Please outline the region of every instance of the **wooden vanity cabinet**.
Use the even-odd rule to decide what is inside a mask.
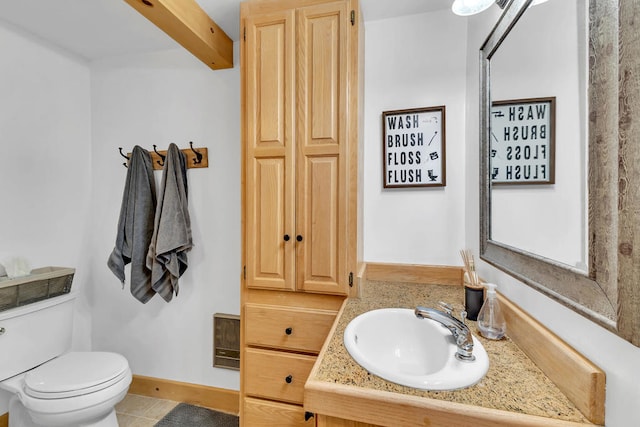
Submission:
[[[344,298],[355,293],[354,275],[356,271],[358,239],[357,225],[359,124],[358,103],[361,86],[359,58],[361,25],[357,0],[255,0],[241,3],[241,57],[243,176],[243,276],[241,296],[241,425],[316,426],[316,417],[303,411],[304,385]]]
[[[349,107],[355,103],[348,96],[356,96],[350,89],[350,40],[355,31],[351,29],[351,1],[336,1],[325,3],[314,1],[260,1],[244,4],[242,19],[244,38],[243,58],[245,154],[245,223],[246,285],[250,288],[326,293],[340,295],[348,294],[352,260],[351,246],[356,244],[354,209],[356,171],[350,140],[354,131],[350,120],[357,120]],[[297,5],[295,9],[279,9],[281,3],[286,6]]]
[[[315,415],[304,411],[304,385],[335,319],[344,297],[318,294],[247,289],[243,293],[242,320],[241,385],[241,407],[240,420],[241,426],[272,426],[297,427],[317,425]]]

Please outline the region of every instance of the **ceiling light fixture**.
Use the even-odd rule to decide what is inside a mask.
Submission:
[[[467,16],[479,13],[489,8],[496,0],[455,0],[452,6],[452,11],[456,14],[462,16]]]

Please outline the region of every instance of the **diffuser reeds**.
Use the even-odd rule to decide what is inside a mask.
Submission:
[[[474,289],[483,289],[483,287],[475,269],[474,257],[470,250],[466,249],[460,251],[461,256],[463,260],[464,266],[465,271],[469,281],[469,283],[464,285]]]

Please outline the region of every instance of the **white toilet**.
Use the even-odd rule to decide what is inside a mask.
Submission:
[[[0,312],[0,389],[7,391],[13,395],[9,403],[9,427],[118,427],[114,407],[127,393],[132,377],[127,360],[119,354],[106,352],[66,352],[70,349],[73,321],[73,304],[76,297],[75,292]]]

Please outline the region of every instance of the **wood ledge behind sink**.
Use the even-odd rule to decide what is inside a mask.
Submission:
[[[605,420],[605,400],[606,376],[602,370],[537,321],[531,317],[518,306],[502,295],[498,294],[500,303],[507,323],[507,334],[516,344],[558,387],[578,408],[592,423],[604,425]]]

